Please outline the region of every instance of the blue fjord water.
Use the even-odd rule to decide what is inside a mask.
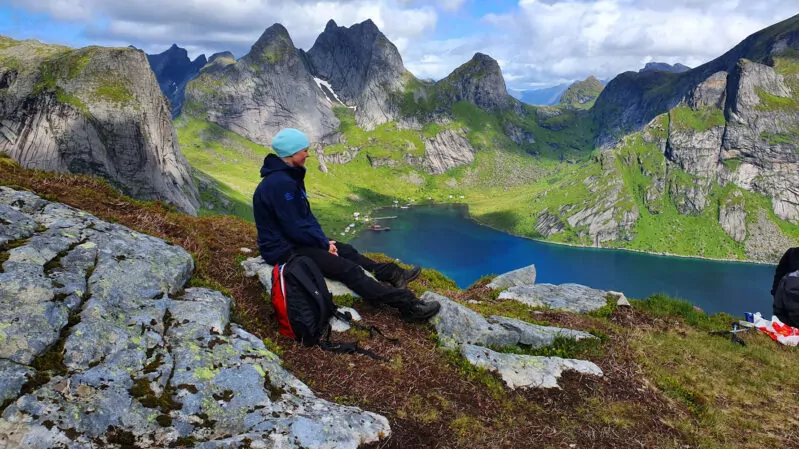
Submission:
[[[389,208],[374,212],[373,217],[394,216],[398,218],[379,220],[380,224],[392,228],[387,232],[362,231],[351,243],[362,252],[384,253],[403,262],[439,270],[464,289],[485,274],[499,274],[532,264],[536,266],[538,283],[577,283],[600,289],[622,291],[629,297],[642,299],[660,291],[689,301],[710,313],[725,312],[741,317],[746,312],[761,312],[765,316],[771,316],[772,297],[769,293],[775,266],[662,256],[626,251],[590,248],[581,248],[550,244],[517,237],[482,226],[469,219],[466,207],[459,205],[414,206],[409,209]]]

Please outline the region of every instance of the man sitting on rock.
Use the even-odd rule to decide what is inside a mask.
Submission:
[[[309,139],[301,132],[291,127],[280,131],[274,138],[271,145],[276,154],[268,154],[260,171],[262,180],[253,195],[253,207],[258,236],[259,253],[266,262],[273,265],[285,263],[293,253],[306,256],[316,263],[325,277],[342,282],[368,302],[374,304],[385,304],[399,309],[402,318],[408,321],[425,321],[439,312],[440,304],[436,302],[422,302],[406,287],[407,283],[417,278],[422,270],[417,267],[407,271],[393,263],[378,263],[360,254],[350,245],[328,239],[311,210],[306,195],[304,180],[306,173],[305,162],[308,155]],[[386,286],[366,275],[361,267],[373,273],[379,281],[388,282],[393,286]]]

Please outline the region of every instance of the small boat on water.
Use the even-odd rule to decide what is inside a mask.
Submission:
[[[369,227],[366,229],[373,231],[389,231],[390,229],[390,227],[383,227],[379,225],[374,225]]]

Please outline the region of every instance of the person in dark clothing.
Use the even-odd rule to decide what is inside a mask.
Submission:
[[[305,161],[308,156],[309,139],[301,132],[291,127],[280,131],[270,144],[277,154],[268,154],[260,171],[262,180],[253,194],[253,207],[258,237],[258,247],[263,260],[272,265],[284,263],[294,254],[306,256],[315,262],[324,276],[342,282],[368,302],[375,304],[384,304],[398,308],[403,319],[410,321],[424,321],[435,315],[441,307],[436,301],[422,302],[405,286],[420,275],[421,267],[405,270],[393,263],[378,263],[362,255],[351,245],[328,239],[312,212],[307,197],[304,179],[306,174]],[[366,275],[364,269],[373,273],[377,281]],[[378,281],[387,282],[392,286],[386,286]]]
[[[799,248],[790,248],[783,255],[777,266],[771,291],[771,295],[774,296],[779,283],[786,274],[799,270]]]
[[[799,270],[799,248],[789,248],[782,257],[776,269],[773,283],[771,293],[774,298],[773,308],[773,312],[783,323],[793,327],[799,327],[799,301],[797,301],[797,277],[786,277],[786,276]],[[780,283],[785,279],[785,283],[780,289]],[[795,273],[790,276],[796,276]]]

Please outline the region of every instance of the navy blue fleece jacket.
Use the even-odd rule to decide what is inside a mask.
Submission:
[[[306,169],[302,167],[292,167],[274,154],[270,154],[264,160],[260,173],[263,178],[253,194],[253,208],[258,237],[258,247],[263,260],[272,265],[284,260],[292,249],[298,247],[315,247],[325,249],[329,249],[329,241],[317,220],[312,213],[306,195],[304,180]]]

